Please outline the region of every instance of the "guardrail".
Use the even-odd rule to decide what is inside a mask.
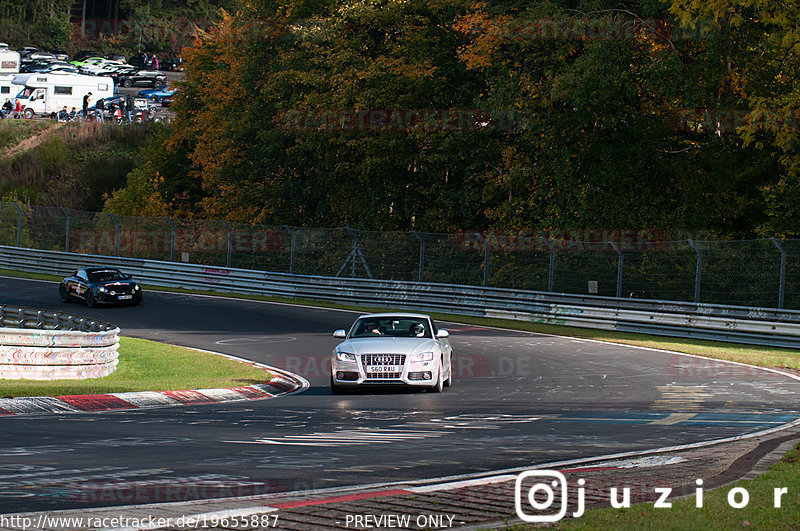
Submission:
[[[142,282],[158,286],[257,294],[291,298],[323,300],[368,306],[521,320],[540,323],[688,338],[703,339],[779,347],[800,348],[800,311],[794,311],[695,303],[601,297],[454,285],[295,275],[190,264],[37,250],[0,246],[0,268],[32,272],[66,275],[80,267],[91,265],[111,265],[122,268]]]
[[[40,380],[96,378],[106,376],[115,370],[118,363],[119,328],[103,322],[54,311],[49,311],[4,305],[0,306],[0,379],[27,379]]]

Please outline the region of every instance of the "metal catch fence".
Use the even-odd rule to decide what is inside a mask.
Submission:
[[[125,216],[0,202],[0,244],[25,248],[175,262],[313,276],[359,278],[482,286],[509,289],[635,299],[667,300],[800,310],[800,239],[765,239],[742,241],[711,241],[691,240],[663,241],[649,233],[624,231],[606,233],[576,232],[559,237],[538,232],[500,233],[470,231],[448,234],[412,232],[369,232],[344,227],[330,229],[256,225],[209,220],[187,220]]]

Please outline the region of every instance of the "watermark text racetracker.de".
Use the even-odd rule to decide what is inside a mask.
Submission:
[[[515,482],[515,508],[517,516],[525,522],[536,523],[550,523],[559,521],[566,517],[579,518],[585,514],[588,485],[586,480],[582,478],[576,480],[574,486],[570,486],[564,473],[553,470],[529,470],[518,475]],[[608,488],[606,500],[613,509],[631,508],[631,488],[618,486]],[[669,499],[673,493],[674,488],[666,486],[655,486],[646,498],[653,503],[655,509],[670,509],[674,506]],[[727,504],[734,509],[744,509],[751,503],[750,492],[742,487],[735,487],[728,490],[726,497]],[[702,509],[704,505],[704,481],[696,478],[694,492],[692,496],[695,508]],[[772,491],[772,506],[777,509],[782,508],[784,495],[788,494],[788,487],[776,488]]]
[[[505,377],[516,377],[533,376],[537,374],[535,362],[525,357],[509,355],[495,355],[491,356],[475,354],[460,354],[452,359],[454,377],[459,379]],[[271,362],[274,366],[299,374],[306,378],[325,377],[331,375],[331,356],[326,354],[301,355],[292,354],[277,357]]]
[[[277,526],[279,518],[277,513],[256,514],[247,516],[232,516],[217,514],[173,517],[151,516],[138,517],[116,516],[93,517],[89,516],[57,516],[44,513],[35,516],[15,515],[0,515],[0,528],[31,529],[70,529],[155,529],[176,527],[186,529],[222,528],[233,529],[271,528]]]

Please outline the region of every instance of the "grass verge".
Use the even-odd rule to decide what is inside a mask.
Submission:
[[[107,377],[97,379],[44,381],[0,380],[0,397],[49,396],[110,393],[115,392],[183,390],[210,388],[229,388],[269,382],[271,375],[264,369],[211,354],[181,347],[140,339],[122,337],[120,341],[119,358],[120,362],[116,371]]]
[[[50,122],[35,120],[15,120],[9,119],[0,121],[0,150],[13,146],[26,138],[35,134],[49,126]]]

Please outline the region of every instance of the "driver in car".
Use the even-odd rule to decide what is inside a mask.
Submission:
[[[365,333],[372,333],[377,335],[381,335],[381,332],[378,323],[371,321],[364,323],[364,329]]]

